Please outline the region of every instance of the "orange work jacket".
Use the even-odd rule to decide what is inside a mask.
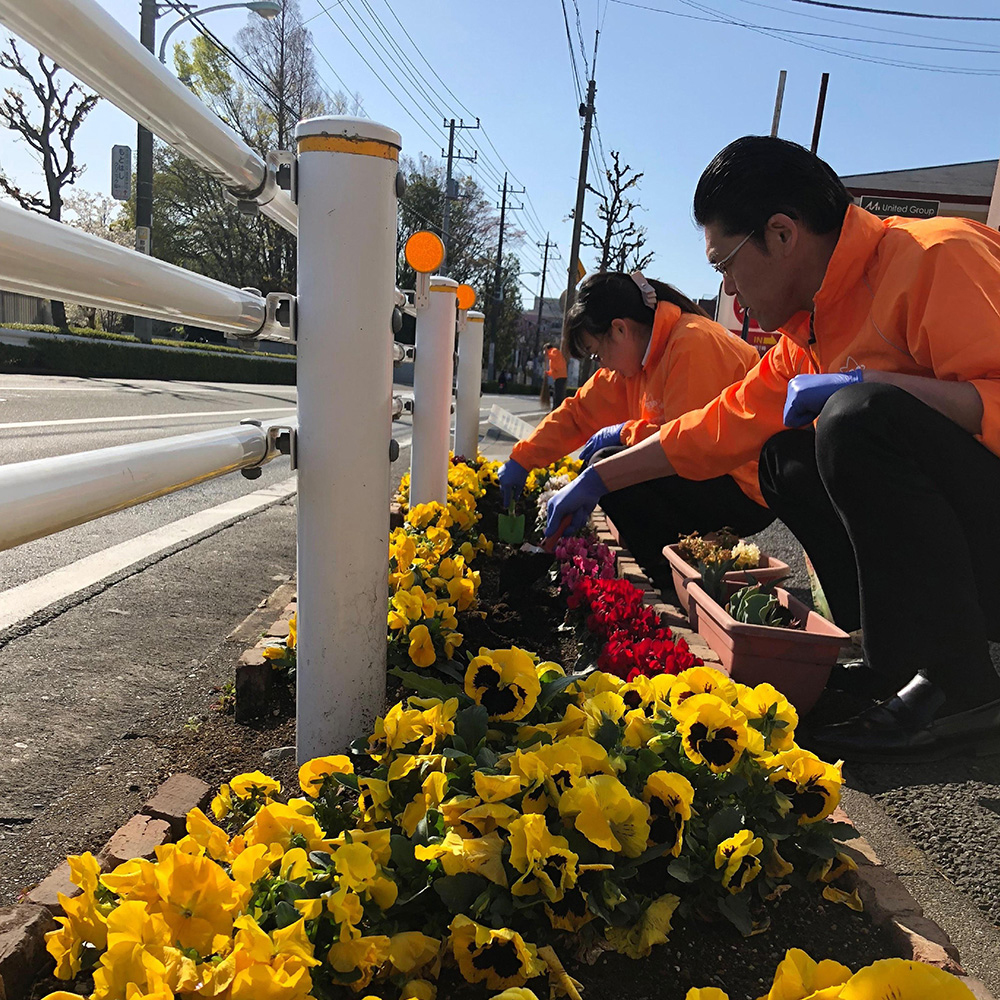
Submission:
[[[674,303],[658,302],[650,341],[640,374],[627,378],[602,367],[574,396],[569,397],[540,423],[534,433],[514,446],[510,457],[526,468],[544,466],[583,445],[597,430],[623,421],[622,442],[631,446],[657,433],[660,425],[710,401],[726,386],[743,378],[759,359],[756,350],[707,317],[682,312]],[[757,457],[738,468],[728,469],[745,493],[762,503],[757,485]]]
[[[567,363],[562,353],[558,347],[547,348],[548,368],[546,375],[554,379],[567,377]]]
[[[982,398],[984,411],[979,441],[1000,457],[1000,233],[977,223],[952,217],[917,220],[895,217],[883,220],[853,205],[848,208],[840,236],[814,301],[812,338],[809,311],[797,313],[780,332],[779,340],[741,382],[730,386],[708,404],[660,427],[660,442],[678,474],[693,480],[708,479],[759,456],[763,443],[784,428],[782,415],[789,379],[800,373],[834,372],[860,368],[973,383]]]

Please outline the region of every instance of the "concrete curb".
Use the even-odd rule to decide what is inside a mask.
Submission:
[[[978,1000],[997,1000],[983,982],[967,975],[961,965],[959,952],[944,929],[927,917],[918,901],[912,896],[901,878],[886,866],[866,839],[860,836],[841,845],[843,851],[859,866],[853,874],[853,886],[857,889],[866,911],[875,925],[885,930],[898,948],[901,957],[939,967],[957,976]],[[710,665],[720,661],[709,648],[707,655],[702,651],[708,647],[697,632],[691,632],[687,618],[680,609],[668,604],[654,603],[662,599],[620,542],[620,535],[603,512],[596,511],[591,517],[599,539],[615,553],[619,576],[629,580],[643,591],[645,600],[662,613],[674,633],[685,637],[694,653]],[[843,808],[839,807],[831,816],[832,821],[846,823],[858,829]]]
[[[58,895],[73,898],[82,891],[71,882],[68,862],[64,860],[44,879],[31,889],[17,905],[0,910],[0,1000],[21,1000],[28,997],[37,978],[54,967],[45,947],[45,934],[58,928],[54,918],[65,914]],[[190,775],[178,773],[168,778],[147,802],[142,813],[137,814],[116,831],[96,856],[104,871],[132,858],[152,858],[156,847],[177,839],[184,834],[186,815],[190,810],[207,804],[211,790],[207,783]]]

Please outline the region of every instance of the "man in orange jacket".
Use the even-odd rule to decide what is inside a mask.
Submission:
[[[759,359],[756,350],[710,319],[701,308],[672,286],[637,273],[599,272],[584,280],[567,316],[565,342],[576,357],[598,356],[601,366],[585,385],[543,420],[530,436],[516,443],[499,477],[505,505],[523,486],[530,469],[545,466],[584,445],[580,458],[595,462],[610,449],[629,447],[656,435],[662,424],[713,399],[725,386],[741,379]],[[659,588],[669,587],[669,571],[662,547],[693,531],[708,532],[727,525],[740,534],[755,534],[774,520],[758,489],[757,463],[753,459],[706,482],[691,482],[674,477],[642,484],[605,495],[600,504],[622,534],[629,550]]]
[[[1000,233],[964,219],[882,220],[856,207],[832,168],[806,150],[774,137],[743,137],[719,153],[702,175],[695,196],[695,218],[704,229],[708,259],[763,328],[783,335],[747,376],[700,409],[663,425],[657,438],[594,465],[549,503],[549,530],[605,491],[671,474],[699,480],[757,456],[763,499],[802,542],[820,577],[837,623],[848,630],[863,627],[867,666],[898,694],[842,723],[815,728],[809,745],[825,756],[874,761],[914,761],[944,756],[976,746],[1000,746],[1000,680],[989,656],[987,638],[1000,638],[1000,525],[995,514],[1000,478]],[[948,559],[945,581],[930,556]]]
[[[545,344],[545,350],[548,366],[545,376],[553,381],[551,408],[555,410],[564,400],[568,373],[566,360],[559,348],[552,344]]]

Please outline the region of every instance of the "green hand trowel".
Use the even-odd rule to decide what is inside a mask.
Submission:
[[[512,497],[506,514],[499,514],[497,520],[497,528],[499,541],[519,546],[524,540],[525,514],[514,515],[515,502]]]

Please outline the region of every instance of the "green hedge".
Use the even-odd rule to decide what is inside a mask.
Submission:
[[[33,324],[0,323],[0,328],[31,332],[42,332],[56,334],[68,334],[104,341],[110,341],[122,343],[140,343],[140,339],[132,334],[122,334],[89,328],[69,327],[63,330],[53,325]],[[226,353],[247,356],[279,358],[288,358],[294,355],[260,351],[251,351],[228,345],[194,342],[164,338],[152,338],[152,344],[157,346],[174,347],[191,350]]]
[[[296,384],[296,364],[264,356],[220,352],[204,353],[137,348],[128,343],[96,338],[74,340],[39,338],[30,340],[27,346],[0,345],[0,371],[7,373],[26,373],[97,377],[286,384]]]

